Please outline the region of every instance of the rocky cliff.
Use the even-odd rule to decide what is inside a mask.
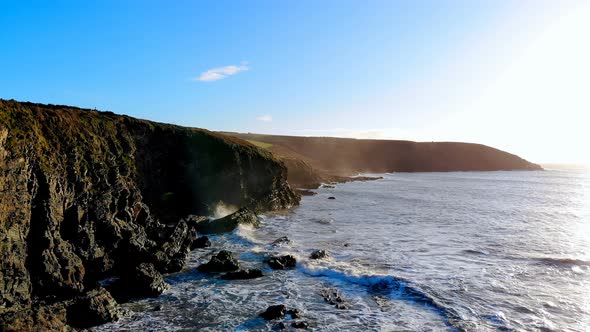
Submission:
[[[100,287],[99,282],[109,277],[118,277],[137,289],[136,295],[156,294],[164,289],[159,273],[182,269],[183,258],[196,234],[190,219],[180,220],[189,215],[208,215],[218,202],[259,211],[287,208],[298,203],[298,198],[286,183],[286,167],[269,153],[241,140],[203,130],[156,123],[113,114],[64,106],[46,105],[0,100],[0,330],[66,330],[72,327],[86,327],[116,318],[117,308],[111,294],[116,292],[117,286],[110,292]]]
[[[319,179],[329,179],[340,176],[348,176],[360,173],[420,172],[523,170],[542,170],[540,166],[527,161],[515,155],[481,144],[446,142],[419,142],[392,140],[380,140],[316,137],[303,137],[250,134],[224,133],[229,135],[254,142],[259,142],[278,157],[284,160],[289,169],[289,180],[294,187],[310,187],[317,183]],[[293,162],[298,159],[303,162]]]

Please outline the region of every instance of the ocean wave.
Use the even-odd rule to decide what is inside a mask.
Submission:
[[[585,260],[573,258],[565,258],[544,257],[534,258],[533,259],[541,264],[551,266],[559,267],[570,268],[578,266],[590,266],[590,260]]]
[[[448,325],[458,331],[467,331],[462,325],[463,320],[458,312],[444,304],[434,296],[414,285],[409,281],[402,278],[391,275],[385,275],[366,273],[359,268],[343,262],[332,259],[323,260],[320,265],[301,257],[296,256],[298,260],[298,266],[302,272],[310,276],[325,277],[342,282],[364,286],[368,288],[372,291],[387,292],[391,298],[412,302],[426,307],[441,316]]]

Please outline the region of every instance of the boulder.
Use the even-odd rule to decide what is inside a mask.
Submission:
[[[201,236],[192,242],[191,249],[192,250],[200,248],[204,248],[209,247],[211,246],[211,242],[207,236]]]
[[[209,234],[215,234],[231,232],[240,224],[248,224],[257,227],[261,224],[254,212],[248,208],[242,208],[237,211],[225,217],[213,220],[209,219],[200,222],[196,225],[198,233]]]
[[[230,251],[222,250],[216,255],[211,258],[209,262],[205,264],[201,264],[197,269],[202,272],[210,272],[208,273],[217,272],[227,272],[239,270],[239,265],[238,261],[234,258],[232,253]]]
[[[118,304],[108,291],[104,288],[100,288],[90,292],[73,303],[67,310],[67,320],[70,325],[77,328],[87,328],[98,325],[117,320],[121,317],[121,311]]]
[[[233,272],[228,272],[222,275],[221,278],[225,280],[231,280],[248,279],[252,279],[262,277],[263,275],[262,271],[259,269],[250,269],[246,270],[240,270]]]
[[[141,297],[156,297],[168,289],[169,286],[162,276],[151,263],[142,263],[137,266],[127,271],[125,271],[119,279],[104,287],[120,302],[125,302],[132,298]]]
[[[286,305],[274,305],[268,307],[265,312],[259,314],[259,316],[266,320],[270,320],[282,318],[286,314],[287,310],[285,306]]]
[[[329,255],[327,251],[323,250],[319,249],[321,250],[314,250],[310,255],[310,259],[317,260],[317,259],[321,259],[329,257]]]
[[[291,241],[287,236],[283,236],[279,238],[270,243],[271,245],[275,246],[279,245],[286,244],[290,243]]]
[[[273,256],[266,260],[266,261],[272,269],[278,270],[282,270],[295,268],[296,264],[296,259],[291,255],[285,255],[283,256]]]

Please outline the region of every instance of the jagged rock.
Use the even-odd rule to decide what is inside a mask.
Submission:
[[[248,208],[242,208],[237,211],[225,217],[213,220],[209,219],[199,222],[196,226],[199,233],[208,234],[215,234],[231,232],[240,224],[248,224],[257,227],[259,226],[260,222],[254,211]]]
[[[252,279],[262,277],[263,275],[262,271],[259,269],[249,269],[247,270],[240,270],[233,272],[229,272],[222,275],[221,278],[227,280],[249,279]]]
[[[232,253],[225,250],[221,250],[218,254],[212,257],[209,262],[205,264],[201,264],[197,269],[202,272],[227,272],[239,270],[239,265],[238,261],[234,258]]]
[[[285,255],[283,256],[273,256],[266,260],[266,261],[272,269],[278,270],[282,270],[295,268],[296,264],[296,259],[291,255]]]
[[[310,259],[315,259],[313,260],[321,259],[329,257],[329,255],[327,251],[323,250],[319,249],[321,250],[314,250],[310,255]]]
[[[211,246],[211,242],[207,236],[200,236],[202,237],[198,237],[192,244],[191,249],[192,250],[199,248],[204,248],[209,247]]]
[[[290,309],[289,311],[288,309],[286,313],[291,316],[292,320],[293,319],[301,318],[302,316],[302,315],[298,309]]]
[[[285,306],[286,305],[272,305],[274,306],[270,306],[263,312],[258,315],[266,320],[271,320],[281,318],[286,314],[287,310]]]
[[[305,321],[295,321],[297,322],[294,322],[290,325],[294,328],[301,329],[307,329],[309,328],[309,324]]]
[[[341,295],[339,291],[336,289],[326,288],[321,291],[320,294],[324,299],[324,300],[330,304],[335,306],[338,309],[348,309],[350,305]]]
[[[121,317],[121,311],[117,303],[108,291],[101,287],[100,289],[90,292],[87,295],[76,301],[67,309],[67,320],[70,325],[79,328],[87,328],[116,320]]]
[[[279,238],[270,243],[271,245],[275,246],[284,244],[288,244],[292,241],[286,236],[283,236]]]
[[[149,263],[142,263],[137,266],[127,271],[117,280],[106,286],[107,290],[120,302],[125,302],[132,298],[141,297],[156,297],[169,288],[168,284],[163,278],[161,274],[155,268],[153,264]]]

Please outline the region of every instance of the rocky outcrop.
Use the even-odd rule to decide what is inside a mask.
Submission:
[[[227,272],[239,270],[240,266],[238,261],[234,258],[232,253],[230,251],[222,250],[220,252],[211,258],[209,262],[200,265],[197,269],[202,272],[214,273],[217,272]]]
[[[317,260],[327,258],[330,256],[327,251],[320,249],[316,250],[314,250],[310,255],[310,259]]]
[[[197,235],[195,224],[188,220],[178,221],[188,215],[208,215],[220,201],[256,212],[288,208],[298,203],[298,197],[286,183],[286,168],[270,154],[244,141],[203,130],[156,123],[113,114],[64,106],[46,105],[0,100],[0,330],[61,330],[73,322],[68,311],[73,302],[79,303],[74,312],[109,306],[102,290],[102,301],[81,301],[99,289],[99,281],[113,277],[137,283],[143,279],[145,288],[156,294],[162,290],[161,273],[181,270],[186,255]],[[112,319],[117,315],[101,314],[95,320]]]
[[[205,234],[214,234],[231,232],[241,224],[244,225],[251,225],[255,227],[259,226],[261,224],[253,210],[245,207],[231,214],[219,219],[210,219],[199,222],[196,226],[198,232]]]
[[[267,264],[273,269],[275,270],[279,270],[292,269],[296,267],[296,259],[291,255],[284,255],[282,256],[272,256],[266,260]]]

